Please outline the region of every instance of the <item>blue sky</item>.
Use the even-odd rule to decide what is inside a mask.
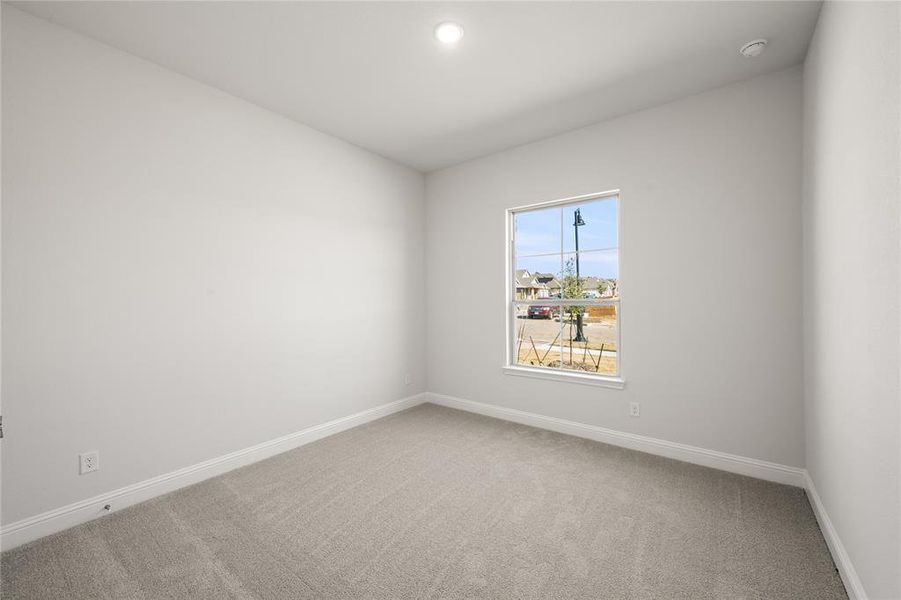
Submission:
[[[604,199],[584,203],[544,209],[516,214],[514,219],[516,268],[560,274],[562,261],[575,256],[574,214],[576,209],[581,209],[581,215],[586,224],[579,227],[580,275],[608,278],[618,278],[617,199]],[[551,256],[534,256],[552,254]]]

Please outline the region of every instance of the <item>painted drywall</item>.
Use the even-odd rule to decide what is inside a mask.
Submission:
[[[425,390],[423,218],[423,175],[139,59],[3,5],[2,300],[4,425],[2,523],[8,523]],[[100,450],[100,472],[78,476],[78,452]]]
[[[429,174],[426,179],[427,209],[428,378],[432,392],[794,466],[803,466],[801,363],[801,72],[795,67]],[[613,189],[621,189],[622,352],[626,390],[615,390],[505,375],[505,208]],[[641,402],[641,417],[628,417],[629,401]]]
[[[2,392],[3,388],[2,363],[2,291],[0,291],[0,415],[2,415]],[[0,172],[0,290],[2,290],[2,172]],[[0,99],[2,99],[2,37],[3,23],[2,10],[0,10]],[[0,515],[2,515],[2,444],[0,441]],[[2,100],[0,100],[0,165],[2,165]]]
[[[826,2],[804,68],[804,314],[806,458],[808,471],[869,599],[901,598],[901,561],[899,475],[901,452],[899,366],[901,359],[899,280],[901,265],[901,183],[899,68],[901,16],[898,3]]]

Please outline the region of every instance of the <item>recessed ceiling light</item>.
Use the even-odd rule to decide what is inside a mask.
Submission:
[[[434,34],[437,39],[444,44],[451,45],[456,43],[463,37],[464,33],[462,26],[457,23],[451,22],[442,22],[435,27]]]
[[[751,58],[759,56],[764,50],[768,42],[766,39],[755,39],[743,45],[739,51],[741,55]]]

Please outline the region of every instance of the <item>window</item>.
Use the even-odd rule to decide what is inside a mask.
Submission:
[[[619,257],[619,192],[609,192],[508,210],[509,250],[508,271],[508,373],[621,387],[621,315]]]

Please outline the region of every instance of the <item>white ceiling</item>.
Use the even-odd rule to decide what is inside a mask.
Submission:
[[[48,2],[15,2],[16,7],[70,28],[417,169],[429,171],[687,95],[802,62],[821,6],[816,2],[268,2]],[[433,26],[444,19],[462,22],[466,35],[456,47],[444,47],[432,37]],[[743,43],[756,37],[769,37],[770,45],[761,58],[745,59],[736,52]]]

